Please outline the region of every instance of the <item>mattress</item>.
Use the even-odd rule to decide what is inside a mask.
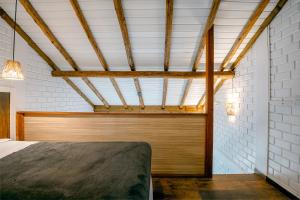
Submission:
[[[16,142],[13,148],[5,148],[7,156],[1,153],[0,166],[0,178],[1,182],[0,193],[0,200],[11,199],[50,199],[61,199],[63,200],[72,199],[148,199],[151,194],[150,190],[151,172],[151,148],[149,144],[141,142],[82,142],[78,143],[60,142],[54,142],[22,143]],[[0,152],[6,142],[0,142]]]

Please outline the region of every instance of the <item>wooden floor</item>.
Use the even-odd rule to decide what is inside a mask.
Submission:
[[[198,199],[211,200],[215,199],[222,200],[231,199],[229,200],[238,199],[257,200],[259,199],[263,200],[268,199],[278,200],[285,199],[289,199],[283,194],[271,185],[267,183],[264,179],[257,175],[218,175],[214,176],[212,180],[206,180],[195,178],[153,178],[153,184],[154,200],[159,200],[164,199],[175,200],[179,199],[186,200],[194,200]]]

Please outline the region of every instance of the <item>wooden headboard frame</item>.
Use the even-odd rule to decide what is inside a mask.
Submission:
[[[17,139],[29,141],[69,141],[74,142],[97,141],[141,141],[148,142],[152,147],[152,174],[158,176],[190,176],[205,177],[205,164],[206,152],[205,148],[206,140],[206,114],[192,113],[178,113],[174,114],[164,113],[103,113],[56,112],[17,112]]]

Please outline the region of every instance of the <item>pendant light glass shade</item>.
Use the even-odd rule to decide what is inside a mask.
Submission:
[[[21,69],[21,66],[20,62],[11,60],[7,60],[4,66],[2,73],[2,77],[3,79],[14,80],[24,80],[24,76]]]
[[[17,21],[16,23],[17,17],[17,6],[18,0],[16,0],[15,3],[15,16],[13,32],[13,51],[12,60],[7,60],[4,65],[2,73],[2,77],[3,79],[14,80],[24,80],[24,75],[23,75],[20,62],[16,61],[15,60],[15,39],[16,27]]]

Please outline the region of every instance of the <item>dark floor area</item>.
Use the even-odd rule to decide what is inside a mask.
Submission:
[[[179,199],[184,200],[194,200],[198,199],[211,200],[215,199],[222,200],[244,199],[251,200],[262,200],[271,199],[275,200],[288,199],[284,194],[279,191],[274,187],[265,181],[265,179],[255,174],[249,175],[215,175],[212,180],[207,180],[196,178],[153,178],[153,184],[154,200],[163,200],[161,199],[175,200]]]

